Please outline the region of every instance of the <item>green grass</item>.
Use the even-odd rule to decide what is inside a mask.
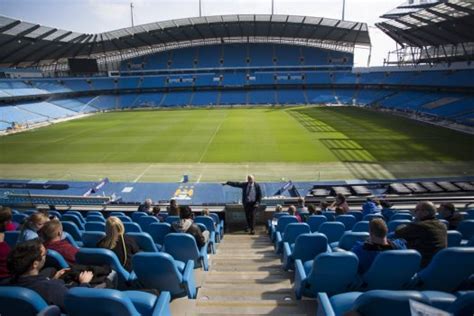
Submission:
[[[246,108],[141,111],[104,113],[0,138],[0,171],[11,174],[10,168],[15,169],[18,164],[40,165],[97,164],[167,164],[172,163],[208,164],[219,163],[230,164],[255,163],[319,164],[342,163],[346,165],[376,163],[389,170],[391,163],[422,162],[443,164],[453,162],[474,162],[473,136],[385,114],[352,107],[299,107],[295,108]],[[359,171],[356,177],[363,177],[363,171]]]

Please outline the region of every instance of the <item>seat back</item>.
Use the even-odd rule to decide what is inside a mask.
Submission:
[[[75,214],[69,213],[64,213],[61,219],[62,222],[70,222],[74,223],[77,227],[78,229],[83,230],[84,226],[84,222]]]
[[[286,226],[286,227],[284,231],[283,236],[282,242],[288,242],[289,244],[293,244],[298,236],[302,234],[309,233],[311,233],[310,226],[306,223],[291,223]]]
[[[75,223],[70,221],[66,221],[62,220],[61,222],[63,227],[63,231],[64,231],[68,233],[77,241],[82,241],[82,232]]]
[[[122,223],[127,223],[125,222],[131,223],[132,221],[133,220],[129,217],[124,215],[116,215],[118,216],[114,216],[116,217],[122,221]]]
[[[462,234],[463,238],[463,239],[468,240],[472,237],[474,236],[474,220],[470,219],[472,220],[464,220],[460,222],[457,228],[458,231]]]
[[[119,211],[113,211],[109,213],[109,216],[114,216],[116,217],[121,216],[125,216],[127,215],[123,212]]]
[[[153,223],[148,226],[148,230],[147,231],[151,236],[153,238],[154,242],[160,245],[163,245],[164,243],[165,236],[170,233],[171,233],[171,225],[168,223]]]
[[[76,255],[76,261],[78,264],[93,265],[108,265],[117,272],[118,279],[119,283],[119,288],[123,288],[128,282],[130,278],[130,274],[122,265],[118,258],[114,252],[108,249],[98,248],[81,248]]]
[[[283,233],[287,225],[291,223],[298,223],[298,221],[296,217],[295,216],[287,215],[282,215],[284,216],[279,217],[275,230],[275,232],[278,232]]]
[[[196,242],[193,236],[189,234],[183,233],[170,233],[165,236],[164,241],[164,251],[172,256],[176,260],[181,261],[185,263],[189,260],[193,260],[196,264],[200,257],[200,253],[197,246]]]
[[[447,241],[448,247],[457,247],[461,245],[462,239],[462,235],[459,231],[455,230],[448,230],[447,233]]]
[[[85,231],[82,235],[83,246],[89,248],[96,248],[97,246],[98,241],[105,237],[105,232],[97,231]]]
[[[94,231],[105,232],[105,228],[106,228],[105,222],[86,222],[85,225],[85,231]]]
[[[303,263],[307,261],[312,260],[318,255],[327,251],[327,244],[328,246],[327,238],[324,234],[318,233],[306,233],[298,236],[293,247],[292,256],[294,260],[300,259]]]
[[[10,286],[0,286],[0,308],[2,316],[36,316],[41,310],[45,309],[48,305],[40,295],[34,291],[27,288],[22,287]]]
[[[95,215],[88,215],[86,218],[86,222],[100,222],[105,223],[105,220],[103,216]]]
[[[142,232],[142,230],[140,226],[137,223],[133,222],[123,222],[123,223],[125,230],[126,233],[133,232]]]
[[[384,219],[384,217],[380,214],[368,214],[363,217],[364,222],[365,221],[369,221],[369,223],[372,219],[379,218]]]
[[[348,291],[356,278],[358,266],[358,259],[356,255],[350,252],[335,252],[331,253],[323,253],[318,255],[315,259],[307,280],[307,284],[309,285],[309,290],[315,295],[319,292],[326,292],[329,296]]]
[[[28,217],[29,216],[23,213],[12,214],[12,221],[18,223],[18,224],[22,224]]]
[[[453,302],[449,308],[449,312],[457,316],[468,315],[472,315],[474,312],[474,291],[470,291],[463,294],[457,298],[455,302]]]
[[[50,249],[47,249],[47,253],[46,258],[45,267],[52,267],[57,269],[58,270],[66,268],[69,268],[69,265],[62,255],[58,252],[54,250]]]
[[[359,221],[353,226],[352,231],[353,232],[369,232],[369,221]]]
[[[345,230],[351,230],[352,228],[356,222],[356,220],[354,216],[345,214],[346,215],[340,215],[335,217],[335,221],[343,223],[345,227]]]
[[[75,287],[70,289],[65,297],[65,305],[68,312],[68,316],[97,315],[114,315],[137,316],[141,315],[137,310],[132,302],[125,292],[123,292],[111,289],[101,289],[81,287]]]
[[[209,215],[213,220],[216,225],[220,224],[220,219],[218,214],[214,213],[210,213]]]
[[[141,285],[145,288],[151,288],[163,291],[169,291],[173,297],[186,295],[186,292],[182,285],[183,277],[178,268],[172,256],[167,253],[160,252],[152,253],[141,252],[134,255],[132,259],[132,263],[134,271]]]
[[[345,226],[343,223],[339,222],[326,222],[322,224],[321,224],[319,228],[319,233],[325,234],[328,240],[328,243],[334,242],[339,240],[344,233],[345,231]]]
[[[6,231],[4,234],[4,241],[8,244],[10,248],[13,248],[16,244],[20,235],[20,231]]]
[[[65,215],[73,215],[77,216],[77,217],[81,222],[83,225],[85,222],[85,220],[81,212],[77,211],[67,211],[66,210]]]
[[[138,211],[131,213],[131,218],[133,222],[137,222],[140,217],[144,216],[148,216],[147,213],[139,211]],[[125,215],[124,213],[123,215]]]
[[[100,216],[100,217],[104,218],[104,215],[99,211],[88,211],[87,213],[87,217],[92,215],[96,216]]]
[[[365,232],[358,232],[346,231],[341,237],[338,244],[338,248],[340,248],[348,251],[351,250],[354,245],[359,241],[363,242],[369,238],[369,233]]]
[[[363,217],[363,213],[360,211],[349,211],[348,210],[347,215],[351,215],[355,217],[357,222],[362,221]]]
[[[389,232],[394,232],[399,226],[408,224],[412,222],[411,220],[405,219],[394,219],[396,220],[391,220],[387,223],[388,231]]]
[[[80,240],[79,242],[75,240],[72,236],[72,235],[65,231],[63,231],[63,239],[65,239],[72,245],[76,248],[80,248],[80,244],[79,246]],[[82,235],[81,236],[82,238]]]
[[[285,216],[289,216],[289,213],[287,212],[277,212],[273,213],[273,214],[272,218],[278,220],[280,217]]]
[[[209,232],[216,232],[214,220],[209,216],[196,216],[194,219],[194,223],[199,224],[203,224]]]
[[[152,223],[156,223],[160,221],[155,217],[153,216],[142,216],[137,219],[137,222],[140,226],[142,230],[143,231],[147,231],[148,226]]]
[[[127,233],[126,235],[134,239],[141,250],[147,252],[158,252],[158,250],[152,238],[148,233],[144,232],[136,232],[134,233]]]
[[[307,218],[307,223],[310,227],[311,232],[317,232],[321,224],[327,221],[327,218],[323,215],[312,215]]]
[[[379,315],[390,316],[411,315],[409,300],[414,300],[429,305],[430,303],[429,299],[420,292],[416,291],[399,291],[377,290],[373,290],[364,293],[355,300],[351,309],[365,316],[377,316]]]
[[[412,221],[413,219],[413,215],[412,217],[411,213],[403,212],[398,212],[396,213],[390,217],[390,221],[395,220],[404,219]]]
[[[474,247],[450,247],[439,251],[433,258],[428,266],[418,273],[418,277],[420,281],[418,285],[419,288],[425,290],[433,290],[451,292],[455,290],[474,273]]]
[[[48,212],[50,216],[55,216],[57,219],[61,220],[62,216],[62,214],[58,211],[53,210],[49,210]]]
[[[172,216],[167,216],[165,220],[165,222],[171,225],[173,223],[180,220],[180,217],[176,215],[170,215]]]
[[[369,289],[376,289],[399,290],[403,289],[411,280],[420,267],[421,259],[421,255],[415,250],[389,250],[381,252],[377,255],[369,269],[363,276],[364,288]]]
[[[325,211],[327,212],[322,212],[322,215],[326,217],[328,221],[334,221],[336,216],[336,213],[333,211]]]

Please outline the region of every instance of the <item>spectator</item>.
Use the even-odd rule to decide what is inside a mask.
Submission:
[[[398,228],[395,232],[395,237],[406,239],[408,248],[418,250],[422,256],[421,267],[423,268],[427,266],[433,257],[438,251],[447,247],[447,230],[445,225],[435,218],[436,212],[436,208],[432,202],[425,201],[427,202],[419,202],[413,212],[415,218],[415,222],[406,225]]]
[[[179,211],[180,217],[180,221],[174,222],[172,225],[173,231],[181,233],[186,233],[190,234],[195,238],[198,248],[202,247],[206,244],[209,239],[209,231],[202,232],[200,228],[192,221],[193,215],[191,208],[188,206],[180,206]]]
[[[288,208],[288,211],[289,215],[294,216],[297,218],[298,222],[302,222],[302,220],[301,216],[297,213],[297,209],[296,208],[294,205],[290,205]]]
[[[308,207],[308,212],[310,216],[313,215],[320,215],[322,214],[321,211],[317,211],[316,208],[317,207],[313,204],[308,204],[307,209]]]
[[[346,213],[349,211],[349,207],[345,197],[343,194],[339,193],[336,196],[335,200],[330,207],[335,209],[335,211],[338,207],[342,213],[341,215]]]
[[[12,212],[10,208],[6,207],[0,206],[0,232],[10,231],[14,231],[18,228],[18,224],[12,221]]]
[[[48,216],[41,212],[37,212],[30,215],[26,220],[21,227],[21,230],[18,242],[23,242],[29,240],[36,239],[39,237],[37,232],[43,227],[45,223],[49,221]]]
[[[131,259],[134,254],[140,251],[140,250],[134,239],[130,237],[125,235],[125,229],[123,224],[119,218],[113,216],[109,216],[106,222],[106,236],[97,243],[97,247],[109,249],[113,251],[117,256],[119,260],[125,269],[130,272],[132,271],[132,261]]]
[[[208,208],[204,208],[202,211],[202,216],[210,216],[210,212]]]
[[[144,202],[144,203],[139,206],[137,211],[144,212],[150,215],[153,213],[153,207],[152,205],[153,203],[151,199],[147,198]]]
[[[12,277],[11,284],[17,286],[25,287],[35,291],[50,305],[56,305],[65,313],[64,299],[69,289],[65,285],[64,281],[59,279],[67,270],[65,269],[58,271],[52,279],[40,274],[39,273],[45,263],[46,257],[46,249],[37,238],[18,244],[9,254],[7,263],[8,269]],[[93,277],[93,273],[89,271],[85,271],[79,274],[79,280],[80,286],[89,287],[89,283]]]
[[[306,206],[305,207],[305,202],[304,197],[299,197],[297,201],[297,206],[296,204],[297,212],[300,214],[304,213],[308,213],[308,210]]]
[[[77,248],[70,244],[68,240],[62,239],[63,235],[63,229],[62,225],[60,221],[55,219],[46,223],[39,231],[39,235],[43,241],[44,245],[47,249],[51,249],[56,251],[62,255],[69,265],[73,265],[75,262],[75,257],[78,250]]]
[[[368,200],[362,205],[362,215],[365,216],[371,214],[380,214],[380,210],[375,202],[370,199],[366,199]]]
[[[330,204],[329,203],[325,201],[321,201],[319,206],[322,214],[322,212],[327,212],[331,211],[330,206]]]
[[[0,283],[2,283],[2,280],[8,279],[10,275],[9,274],[7,267],[7,258],[10,251],[11,250],[9,246],[4,240],[5,234],[2,232],[0,232]]]
[[[152,212],[153,216],[155,216],[160,222],[164,222],[165,218],[164,216],[160,214],[161,210],[162,209],[158,206],[154,206]]]
[[[442,219],[447,220],[449,224],[448,227],[449,230],[456,230],[459,224],[463,219],[463,216],[458,212],[457,212],[455,207],[453,203],[441,203],[439,207],[438,206],[438,211],[441,216]]]
[[[275,213],[278,213],[283,212],[283,208],[282,205],[278,204],[279,205],[276,205],[275,209]]]
[[[406,249],[406,242],[402,239],[388,240],[387,235],[388,229],[384,220],[380,218],[376,218],[369,222],[369,233],[370,235],[368,240],[364,242],[359,242],[350,250],[356,254],[359,259],[359,273],[363,274],[368,270],[378,254],[383,251],[387,250],[402,249]]]
[[[170,202],[168,209],[168,214],[171,216],[179,216],[179,208],[176,199],[171,199]]]

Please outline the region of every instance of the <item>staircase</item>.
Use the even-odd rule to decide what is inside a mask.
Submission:
[[[295,273],[283,271],[279,255],[275,255],[273,245],[262,227],[254,236],[244,234],[227,234],[218,246],[216,254],[211,256],[211,266],[209,272],[200,273],[201,283],[197,298],[192,306],[188,305],[185,313],[181,311],[180,315],[316,315],[316,300],[295,301],[291,281]]]

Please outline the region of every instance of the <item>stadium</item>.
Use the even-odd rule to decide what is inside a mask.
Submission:
[[[426,315],[474,315],[474,34],[474,2],[466,0],[410,0],[381,15],[375,27],[397,43],[381,66],[370,66],[373,41],[370,24],[346,20],[334,18],[285,14],[272,13],[203,15],[199,0],[199,15],[134,25],[132,3],[131,26],[98,33],[77,32],[15,18],[0,13],[0,315],[344,315],[348,311],[361,315],[414,315],[422,309]],[[30,279],[63,269],[74,269],[83,267],[73,286],[62,280],[41,279],[41,287]],[[35,246],[38,254],[22,272],[20,255],[31,257]],[[369,52],[366,67],[355,61],[359,50]],[[82,272],[94,266],[94,281],[81,279]],[[108,267],[107,276],[97,281],[100,268]],[[184,222],[190,225],[189,231],[180,230]]]

